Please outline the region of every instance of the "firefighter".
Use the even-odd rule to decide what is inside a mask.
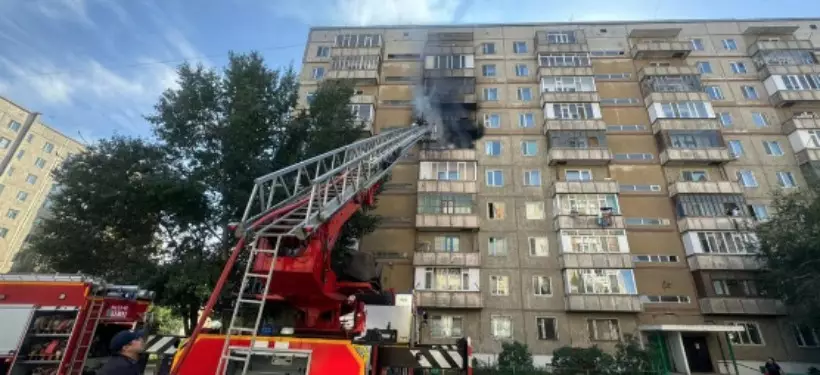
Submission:
[[[97,371],[96,375],[141,375],[143,370],[139,363],[140,357],[144,349],[143,331],[124,330],[116,334],[112,339],[110,345],[111,352],[114,353],[103,367]]]

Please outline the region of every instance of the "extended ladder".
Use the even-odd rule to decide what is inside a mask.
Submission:
[[[91,346],[100,320],[104,310],[104,299],[100,298],[93,298],[90,302],[88,310],[80,326],[80,331],[68,365],[67,375],[82,375],[85,363]]]
[[[430,127],[424,126],[390,131],[348,145],[298,163],[264,176],[257,178],[241,222],[237,229],[240,239],[234,251],[238,252],[246,245],[251,248],[223,346],[217,373],[225,372],[231,360],[241,365],[243,375],[247,373],[261,323],[266,298],[268,294],[280,248],[284,239],[291,238],[305,239],[353,198],[372,187],[388,174],[397,161],[411,148],[430,133]],[[211,312],[228,272],[224,271],[205,308],[198,324],[182,353],[179,362],[183,361],[207,317]],[[252,266],[257,256],[267,253],[272,259],[267,273],[254,273]],[[242,351],[234,352],[230,343],[231,337],[237,335],[250,336],[250,347],[241,347]],[[246,289],[256,281],[264,285],[260,299],[246,297]],[[239,320],[241,316],[254,316],[253,325],[242,326]],[[234,253],[225,270],[233,267],[236,257]],[[259,241],[268,241],[269,246],[261,247]]]

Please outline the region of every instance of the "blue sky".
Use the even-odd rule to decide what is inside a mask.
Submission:
[[[820,2],[808,0],[575,0],[562,1],[548,0],[0,0],[0,94],[44,115],[45,122],[72,136],[90,141],[115,134],[141,136],[150,135],[149,125],[142,119],[163,90],[174,85],[176,65],[186,60],[217,67],[224,64],[228,50],[243,51],[260,50],[273,67],[299,66],[309,26],[394,24],[534,22],[694,18],[820,17]]]

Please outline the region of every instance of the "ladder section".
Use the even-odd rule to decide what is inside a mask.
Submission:
[[[80,327],[80,332],[77,338],[76,345],[71,356],[68,365],[67,375],[82,375],[84,366],[90,347],[93,342],[97,327],[104,310],[104,299],[91,299],[89,307]]]
[[[311,230],[329,218],[348,201],[358,193],[374,184],[388,173],[395,161],[420,140],[429,133],[430,128],[425,126],[390,131],[362,140],[290,166],[256,179],[252,194],[247,204],[240,227],[242,231],[249,230],[259,235],[278,234],[293,234],[304,239]],[[286,218],[281,214],[301,209],[297,215]]]

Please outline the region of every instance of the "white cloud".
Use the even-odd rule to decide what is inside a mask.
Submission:
[[[50,0],[34,2],[37,10],[45,16],[57,20],[67,20],[76,22],[91,27],[96,27],[95,23],[91,20],[88,14],[88,7],[85,0]]]
[[[311,7],[305,6],[304,1],[296,0],[277,0],[270,3],[273,11],[282,16],[295,18],[309,25],[315,26],[324,25],[363,26],[374,25],[403,24],[423,24],[450,23],[463,0],[327,0],[320,4]]]

